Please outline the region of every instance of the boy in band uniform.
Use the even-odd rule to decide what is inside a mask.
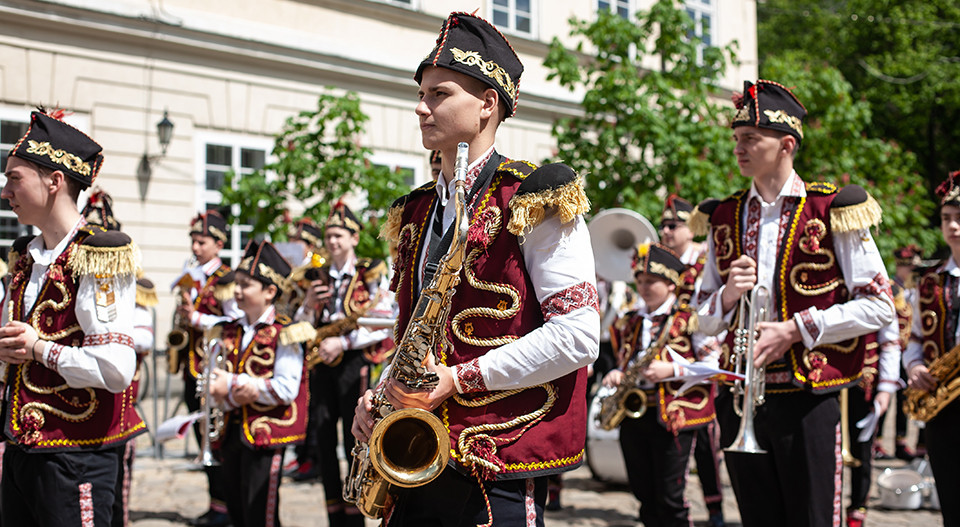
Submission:
[[[184,398],[189,412],[196,412],[201,405],[196,393],[196,381],[198,373],[203,371],[203,332],[218,323],[236,319],[242,315],[233,297],[233,274],[229,266],[223,263],[219,255],[227,240],[228,227],[225,218],[213,209],[197,215],[192,221],[190,228],[191,250],[195,259],[185,265],[182,278],[178,281],[180,298],[177,309],[180,317],[185,322],[188,339],[186,349],[188,354],[179,356],[179,362],[183,366]],[[223,490],[219,465],[204,468],[207,477],[210,500],[208,510],[190,523],[199,527],[211,527],[227,525],[229,521],[226,509],[226,496]],[[194,423],[194,433],[200,445],[200,434],[199,423]]]
[[[275,301],[290,289],[290,266],[271,243],[250,241],[236,272],[235,299],[243,314],[239,319],[218,325],[212,332],[219,341],[218,348],[224,359],[224,367],[214,370],[210,394],[223,406],[225,424],[216,445],[223,460],[222,469],[229,513],[234,527],[279,526],[279,488],[284,447],[303,440],[306,434],[307,381],[300,338],[286,329],[291,319],[276,313]]]
[[[416,108],[425,148],[441,150],[441,176],[393,203],[382,233],[396,247],[392,288],[396,292],[399,312],[395,335],[403,335],[424,284],[430,283],[424,268],[431,246],[435,247],[455,217],[454,168],[459,141],[470,145],[466,181],[468,209],[472,220],[460,282],[450,304],[449,317],[440,329],[452,345],[437,355],[430,353],[425,366],[439,375],[439,385],[432,390],[412,390],[393,379],[383,381],[386,398],[397,408],[416,407],[437,412],[449,432],[453,453],[448,467],[431,483],[399,492],[394,506],[386,513],[388,526],[421,525],[542,525],[548,475],[574,469],[582,463],[586,424],[586,366],[597,359],[599,316],[592,249],[582,215],[589,208],[580,180],[570,168],[557,163],[536,169],[531,163],[504,158],[493,147],[500,122],[515,113],[522,65],[506,38],[488,22],[467,13],[453,13],[444,22],[436,45],[416,71],[420,101]],[[373,426],[371,390],[359,400],[353,430],[355,437],[366,442]],[[523,426],[509,423],[522,416],[533,419]],[[470,425],[496,427],[481,433]],[[482,446],[496,444],[495,451]]]
[[[727,453],[725,457],[744,525],[795,525],[828,526],[840,523],[839,405],[834,392],[859,381],[869,334],[877,332],[894,319],[893,303],[885,268],[868,229],[880,222],[880,206],[861,188],[853,185],[840,189],[828,182],[805,183],[793,169],[793,161],[802,139],[805,108],[789,90],[774,82],[761,80],[754,84],[746,81],[744,94],[735,99],[737,111],[732,123],[736,154],[741,173],[753,181],[750,187],[724,199],[702,202],[690,223],[708,229],[709,254],[698,299],[701,331],[715,335],[733,326],[739,299],[757,284],[767,287],[772,299],[771,322],[758,322],[759,334],[752,359],[756,367],[766,366],[766,402],[758,407],[755,418],[756,436],[766,454]],[[738,430],[739,418],[732,412],[730,392],[721,388],[717,401],[722,445],[729,445]],[[721,366],[730,370],[733,332],[728,332],[721,356]]]
[[[960,258],[960,171],[955,171],[936,189],[940,200],[941,233],[950,250],[950,257],[939,265],[921,271],[913,312],[925,316],[914,316],[909,343],[903,353],[903,364],[907,372],[910,388],[928,392],[954,381],[957,377],[937,379],[931,373],[929,368],[932,362],[952,352],[959,342],[960,324],[958,317],[960,310]],[[926,449],[935,480],[945,527],[960,526],[960,502],[956,499],[960,492],[960,452],[956,447],[956,438],[960,436],[960,399],[954,399],[925,424]]]
[[[317,403],[316,417],[319,451],[315,454],[319,460],[320,474],[324,487],[328,518],[331,527],[363,525],[363,517],[355,505],[343,501],[342,482],[338,454],[338,424],[342,435],[344,452],[349,456],[354,444],[350,429],[357,395],[368,387],[370,364],[382,362],[385,354],[392,346],[389,329],[373,329],[357,325],[354,320],[361,316],[392,316],[392,296],[387,295],[386,264],[378,259],[359,257],[355,254],[362,226],[352,211],[343,202],[336,202],[325,224],[324,245],[329,254],[328,264],[321,268],[326,279],[312,282],[297,318],[311,322],[318,330],[317,350],[320,362],[311,372],[311,396]]]
[[[666,200],[660,222],[660,232],[661,244],[672,250],[686,266],[676,293],[678,305],[692,304],[701,281],[702,271],[706,263],[707,249],[705,244],[696,242],[688,223],[694,208],[690,202],[672,193]],[[718,427],[715,418],[705,426],[697,428],[694,455],[699,480],[708,512],[710,527],[721,527],[725,525],[723,518],[722,503],[723,499],[719,474],[720,460]],[[711,389],[715,390],[716,386],[712,384]]]
[[[696,333],[696,312],[687,304],[680,304],[676,297],[686,266],[672,250],[661,244],[642,244],[638,248],[632,265],[639,295],[644,299],[645,308],[627,313],[615,323],[613,335],[618,355],[618,367],[607,374],[603,380],[604,387],[614,388],[620,385],[627,370],[649,353],[655,357],[642,371],[638,386],[646,394],[646,408],[642,417],[624,419],[620,426],[620,441],[631,489],[641,503],[640,518],[645,526],[689,526],[688,505],[684,497],[689,461],[697,431],[715,421],[713,382],[692,387],[678,395],[686,369],[669,354],[668,349],[673,350],[690,362],[700,362],[716,368],[719,348],[715,338]]]
[[[0,377],[5,380],[3,414],[6,449],[3,459],[2,498],[2,523],[9,526],[20,525],[110,525],[117,477],[125,443],[146,430],[126,392],[136,371],[136,355],[132,338],[136,272],[139,267],[139,251],[126,234],[88,225],[77,209],[78,193],[93,183],[103,163],[101,147],[82,132],[59,120],[63,114],[40,111],[32,112],[28,130],[10,152],[5,169],[7,181],[0,196],[8,200],[20,223],[39,227],[41,235],[19,238],[11,247],[11,279],[7,304],[3,305],[0,332]]]

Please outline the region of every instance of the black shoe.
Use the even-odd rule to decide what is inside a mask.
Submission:
[[[562,509],[562,506],[559,499],[555,499],[557,500],[549,500],[545,508],[549,511],[558,511]]]
[[[320,476],[319,470],[315,466],[306,470],[299,470],[291,476],[292,482],[305,482],[317,480]]]
[[[718,514],[713,514],[709,516],[708,525],[711,527],[725,527],[725,524],[722,513],[716,513]]]
[[[905,444],[901,443],[897,443],[895,449],[895,457],[898,459],[909,462],[913,460],[916,456]]]
[[[232,525],[228,514],[221,512],[215,511],[211,509],[191,522],[191,525],[198,527],[228,527]]]

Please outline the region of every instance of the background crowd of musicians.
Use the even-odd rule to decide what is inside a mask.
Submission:
[[[915,248],[897,252],[898,277],[891,283],[871,232],[883,215],[879,205],[860,187],[802,180],[792,167],[803,138],[804,107],[791,91],[773,81],[746,82],[731,121],[738,165],[750,188],[694,206],[678,196],[666,197],[657,241],[637,245],[630,263],[636,289],[632,302],[605,307],[602,339],[601,304],[585,215],[589,209],[581,178],[564,164],[536,165],[503,157],[494,147],[499,124],[516,112],[522,63],[504,36],[486,21],[467,13],[452,13],[414,77],[420,87],[417,113],[436,179],[394,202],[384,223],[392,264],[355,255],[363,223],[343,202],[334,203],[323,227],[307,219],[292,224],[289,235],[301,251],[252,240],[234,270],[217,256],[227,240],[228,221],[214,210],[199,213],[189,225],[192,256],[172,288],[179,301],[168,347],[171,372],[182,372],[187,408],[207,413],[195,426],[196,438],[220,463],[206,468],[211,505],[192,525],[279,525],[279,487],[284,470],[295,480],[322,479],[329,525],[363,525],[361,510],[345,497],[337,443],[349,457],[357,440],[366,445],[385,406],[433,410],[450,438],[451,462],[421,486],[391,489],[378,505],[388,525],[543,525],[548,496],[558,506],[558,475],[583,463],[586,434],[588,367],[602,356],[593,373],[609,393],[630,381],[642,400],[640,416],[620,420],[620,440],[631,490],[640,502],[640,519],[646,527],[690,524],[684,492],[691,455],[696,459],[711,525],[724,525],[718,461],[725,461],[744,526],[865,524],[873,434],[860,434],[857,422],[884,414],[905,377],[912,388],[937,394],[913,408],[930,410],[923,441],[933,470],[945,525],[960,526],[960,452],[950,443],[960,430],[953,350],[960,330],[960,180],[954,172],[939,189],[942,233],[952,255],[938,266],[919,270]],[[141,276],[138,250],[113,216],[109,195],[93,192],[81,214],[78,194],[93,185],[103,161],[100,144],[42,109],[7,158],[3,193],[21,222],[42,231],[13,243],[0,331],[5,442],[0,517],[5,525],[124,525],[133,439],[146,429],[134,407],[138,358],[153,345],[145,310],[157,302],[153,285]],[[428,390],[406,383],[391,360],[408,330],[444,335],[420,366],[434,376]],[[442,273],[463,276],[435,328],[421,328],[417,307]],[[861,466],[853,471],[851,500],[843,515],[841,447],[844,429]],[[443,264],[459,221],[469,217],[462,260],[452,271]],[[362,317],[397,319],[394,331],[361,323]],[[724,453],[721,448],[745,440],[754,446]],[[296,444],[296,459],[284,468],[283,454]],[[736,376],[719,372],[744,371],[738,394]]]

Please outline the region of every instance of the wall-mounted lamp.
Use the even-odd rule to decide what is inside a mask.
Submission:
[[[156,124],[157,134],[161,149],[160,155],[151,155],[144,153],[140,161],[137,172],[141,201],[145,201],[145,197],[152,174],[152,165],[165,156],[172,139],[174,124],[169,118],[168,111],[165,110],[161,121]]]

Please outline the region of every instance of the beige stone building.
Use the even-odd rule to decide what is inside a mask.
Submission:
[[[577,111],[580,96],[548,81],[541,62],[554,35],[572,46],[567,21],[569,17],[590,18],[600,9],[614,9],[627,16],[653,0],[176,0],[0,0],[0,161],[22,133],[31,108],[39,104],[64,107],[75,113],[67,119],[88,132],[105,147],[105,164],[97,182],[114,196],[117,219],[143,249],[145,273],[158,284],[162,300],[158,313],[158,339],[164,338],[174,302],[167,290],[189,255],[187,225],[194,213],[218,201],[224,171],[231,168],[242,173],[262,166],[286,117],[315,105],[317,96],[327,87],[334,92],[357,91],[370,118],[364,143],[373,150],[376,163],[409,169],[416,183],[427,181],[429,172],[414,110],[417,88],[411,74],[432,46],[445,15],[454,10],[474,11],[498,25],[513,44],[525,66],[518,115],[505,123],[499,136],[500,149],[511,156],[538,161],[553,154],[550,126],[555,117]],[[729,70],[723,87],[737,90],[742,79],[756,79],[756,0],[686,0],[687,9],[714,46],[738,41],[741,65]],[[0,254],[23,231],[8,208],[0,211]],[[162,154],[155,127],[166,111],[174,125],[172,142]],[[237,227],[225,256],[234,262],[246,239],[242,227]]]

